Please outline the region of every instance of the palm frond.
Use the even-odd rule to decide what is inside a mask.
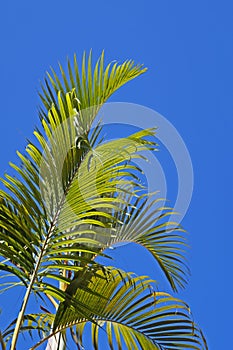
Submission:
[[[87,291],[77,289],[76,296],[83,304],[90,305],[92,311],[89,316],[96,322],[91,324],[93,349],[99,349],[100,335],[105,335],[110,349],[121,349],[124,345],[128,349],[156,349],[160,350],[171,349],[206,349],[202,336],[198,327],[193,322],[188,306],[180,300],[172,297],[168,294],[154,291],[151,286],[152,281],[145,277],[130,277],[122,272],[124,281],[117,270],[112,269],[111,276],[108,280],[100,278],[93,277],[90,283],[90,288],[96,292],[95,297]],[[56,315],[54,325],[55,329],[51,336],[64,329],[76,326],[76,333],[80,343],[80,348],[85,345],[82,340],[82,336],[88,324],[88,320],[83,319],[82,314],[71,302],[64,312],[63,304],[60,305]],[[30,349],[35,349],[46,340],[43,340]]]
[[[54,319],[54,314],[48,313],[39,313],[37,314],[28,314],[24,316],[22,326],[20,330],[21,333],[25,333],[25,331],[28,335],[28,332],[31,337],[33,336],[33,332],[36,332],[40,338],[43,337],[47,336],[51,333],[52,326]],[[4,331],[2,334],[2,337],[5,343],[8,344],[12,337],[17,319],[14,319],[10,324]]]
[[[105,256],[102,250],[119,241],[133,241],[147,248],[156,259],[174,290],[184,285],[187,268],[184,261],[182,248],[185,244],[182,227],[168,220],[173,210],[160,204],[159,199],[146,194],[146,189],[140,180],[142,170],[133,162],[138,158],[144,159],[143,151],[156,150],[156,143],[152,140],[154,129],[142,130],[125,138],[106,142],[101,137],[101,123],[92,128],[93,121],[104,102],[121,86],[146,70],[130,60],[120,64],[116,62],[104,67],[104,52],[92,69],[92,53],[88,57],[84,54],[80,71],[75,56],[73,65],[68,61],[67,74],[60,64],[60,76],[53,71],[48,76],[40,94],[44,107],[40,110],[41,128],[34,131],[36,141],[28,143],[25,154],[18,152],[20,165],[10,163],[15,175],[5,174],[1,181],[5,188],[0,191],[0,256],[4,258],[0,263],[0,269],[7,275],[17,277],[19,282],[7,280],[8,285],[1,283],[3,289],[18,285],[26,286],[26,293],[17,319],[4,331],[3,338],[12,338],[11,349],[15,349],[19,331],[45,330],[45,339],[75,325],[77,338],[82,347],[82,336],[87,324],[91,324],[94,349],[98,349],[100,331],[105,328],[110,349],[121,348],[121,341],[130,349],[182,349],[186,347],[194,349],[204,349],[201,333],[191,319],[187,305],[167,294],[152,291],[150,287],[151,281],[143,277],[133,277],[119,271],[101,265],[94,260],[95,255]],[[55,317],[41,314],[24,316],[31,291],[41,297],[43,293],[60,304]],[[54,332],[48,336],[52,323]]]
[[[157,193],[147,194],[143,194],[137,197],[133,197],[126,192],[124,201],[130,205],[125,205],[124,210],[116,212],[117,220],[114,229],[117,234],[110,235],[110,239],[107,246],[111,246],[117,243],[128,242],[133,242],[143,246],[151,253],[164,273],[173,290],[177,291],[178,287],[184,287],[189,271],[186,261],[185,254],[187,245],[184,230],[178,223],[172,221],[173,209],[164,205],[164,199],[159,197]]]
[[[73,66],[68,58],[67,65],[67,73],[60,63],[60,77],[53,69],[51,74],[47,72],[47,77],[42,85],[42,92],[40,96],[45,109],[40,111],[42,119],[47,117],[47,111],[54,105],[57,110],[59,110],[56,100],[59,92],[60,94],[64,104],[66,97],[66,93],[74,91],[80,104],[81,108],[84,112],[87,108],[91,112],[89,118],[89,123],[91,123],[96,115],[99,109],[114,92],[129,81],[144,73],[147,69],[140,64],[135,64],[133,60],[127,60],[121,64],[115,61],[109,64],[105,68],[104,55],[104,50],[92,69],[92,53],[91,50],[87,58],[85,51],[83,55],[82,60],[81,71],[77,61],[76,55],[74,55]]]
[[[134,187],[138,187],[130,162],[135,157],[140,157],[139,152],[155,145],[150,141],[146,141],[146,137],[151,135],[152,131],[148,130],[132,135],[127,139],[122,139],[99,145],[94,151],[86,138],[85,143],[89,148],[80,146],[71,148],[76,137],[77,133],[75,126],[64,113],[63,104],[60,100],[60,110],[65,122],[62,125],[56,115],[56,111],[52,109],[49,115],[49,125],[45,119],[41,121],[44,128],[44,135],[36,130],[35,135],[40,143],[41,149],[31,142],[27,146],[27,155],[18,154],[21,160],[21,168],[28,176],[28,181],[20,180],[21,171],[18,171],[19,178],[6,175],[2,181],[7,189],[1,191],[0,222],[0,230],[3,243],[0,247],[0,254],[8,260],[8,264],[1,264],[0,268],[17,276],[27,287],[23,306],[16,327],[21,323],[28,299],[31,291],[48,295],[55,298],[61,302],[66,298],[65,289],[71,282],[70,270],[75,274],[87,267],[93,274],[100,265],[91,259],[97,253],[101,255],[100,248],[102,244],[100,230],[107,230],[112,227],[115,218],[112,214],[112,210],[116,210],[119,203],[122,204],[121,197],[115,196],[116,192],[124,192],[126,187],[130,185],[132,189],[131,194],[135,192]],[[68,149],[67,161],[61,166],[60,159],[62,152]],[[57,281],[65,286],[64,290],[56,286]],[[88,317],[88,309],[84,312],[84,317]],[[80,246],[80,239],[84,238],[84,242]],[[91,244],[85,244],[90,237]],[[67,94],[67,105],[70,100]],[[57,126],[61,127],[57,133]],[[12,165],[17,172],[18,168]],[[54,138],[52,132],[56,133]],[[96,244],[92,246],[95,239]]]
[[[80,237],[87,234],[96,235],[95,227],[107,228],[114,218],[103,209],[106,203],[98,204],[97,199],[105,193],[113,192],[115,182],[103,184],[103,181],[116,175],[117,171],[109,170],[108,177],[99,176],[98,198],[91,193],[86,191],[86,179],[80,175],[79,167],[89,151],[89,160],[82,167],[85,171],[85,176],[89,177],[90,171],[89,167],[93,157],[90,153],[98,135],[99,125],[92,134],[92,141],[87,139],[92,119],[87,121],[87,115],[80,111],[80,102],[84,96],[84,107],[90,106],[90,101],[94,101],[92,95],[101,96],[102,103],[115,90],[120,86],[145,71],[139,66],[134,66],[132,61],[123,64],[110,69],[110,64],[104,72],[104,55],[102,54],[94,70],[92,83],[86,81],[91,78],[91,54],[88,60],[88,68],[86,77],[85,54],[83,60],[81,78],[79,76],[77,63],[74,64],[75,80],[72,74],[69,62],[69,73],[71,81],[76,81],[77,91],[68,85],[61,67],[63,80],[68,93],[61,89],[61,84],[56,73],[51,81],[57,95],[52,97],[49,86],[47,95],[51,100],[49,107],[48,115],[43,115],[41,122],[44,131],[34,130],[39,145],[30,141],[26,149],[26,154],[18,153],[21,162],[20,166],[10,163],[17,176],[11,176],[5,173],[5,178],[1,180],[7,190],[0,190],[0,239],[3,243],[0,247],[0,255],[8,259],[8,263],[0,264],[0,268],[15,275],[27,286],[29,285],[40,292],[43,287],[45,292],[62,300],[62,291],[58,292],[57,288],[49,286],[45,288],[45,279],[49,277],[64,283],[64,276],[60,275],[59,270],[78,272],[87,264],[94,266],[98,265],[86,257],[96,255],[96,247],[91,244],[82,249],[78,246]],[[53,248],[51,242],[58,245]],[[60,91],[55,87],[58,83]],[[108,205],[111,206],[109,197]],[[64,239],[69,242],[64,244]]]

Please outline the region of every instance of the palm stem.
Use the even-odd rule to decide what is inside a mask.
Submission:
[[[37,269],[36,268],[33,274],[29,285],[26,291],[21,309],[18,315],[16,324],[13,335],[12,339],[11,348],[9,349],[14,350],[15,350],[18,337],[20,329],[23,319],[26,308],[29,298],[32,287],[34,283],[37,271]]]
[[[0,345],[1,343],[2,350],[6,350],[6,346],[3,339],[1,331],[0,332]]]
[[[16,349],[16,345],[20,330],[20,328],[22,324],[24,315],[29,299],[34,283],[36,279],[37,273],[47,245],[48,240],[50,237],[55,227],[55,223],[58,215],[59,215],[59,211],[58,211],[55,216],[54,220],[51,225],[47,236],[45,239],[37,261],[35,267],[34,271],[31,277],[31,279],[26,291],[21,309],[18,315],[17,320],[12,339],[11,347],[10,350],[14,350]]]
[[[37,272],[39,268],[41,260],[42,259],[45,247],[46,246],[48,237],[47,236],[44,243],[37,262],[29,284],[25,294],[21,309],[18,315],[17,320],[12,339],[11,347],[10,350],[15,350],[18,337],[23,320],[24,315],[26,308],[30,295],[32,289],[37,275]]]
[[[35,267],[33,274],[32,274],[30,282],[26,291],[21,309],[18,315],[17,320],[12,339],[11,347],[10,350],[15,350],[18,337],[19,336],[20,328],[22,324],[24,315],[31,291],[33,287],[42,258],[43,258],[44,252],[47,246],[48,241],[50,238],[55,228],[57,220],[59,216],[61,209],[61,207],[64,201],[66,194],[69,189],[70,183],[62,199],[61,200],[57,210],[52,221],[47,235],[45,239],[41,250],[37,261]]]

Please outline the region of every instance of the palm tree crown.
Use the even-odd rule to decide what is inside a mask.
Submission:
[[[124,138],[108,141],[103,138],[101,121],[95,122],[101,107],[118,88],[146,71],[142,65],[135,65],[131,59],[121,64],[115,62],[105,66],[103,52],[93,68],[91,52],[87,58],[84,52],[80,71],[75,55],[73,63],[68,60],[67,72],[60,66],[60,74],[48,73],[40,94],[42,105],[39,110],[41,125],[34,132],[36,140],[28,143],[25,154],[18,152],[20,165],[9,163],[14,170],[14,176],[6,174],[1,180],[5,188],[0,191],[0,253],[1,258],[0,267],[9,285],[1,284],[2,290],[21,285],[25,290],[25,296],[17,318],[0,335],[0,342],[3,348],[11,344],[11,350],[15,350],[19,332],[38,330],[40,340],[30,349],[37,349],[44,341],[60,338],[55,348],[64,349],[68,335],[67,329],[78,349],[85,347],[85,333],[91,332],[93,349],[101,349],[101,337],[105,335],[109,349],[157,349],[208,349],[205,340],[198,326],[193,322],[188,305],[167,293],[155,291],[152,280],[145,276],[138,276],[98,262],[96,256],[106,256],[106,249],[119,242],[134,242],[146,248],[153,256],[174,291],[185,286],[189,271],[184,258],[186,243],[183,227],[169,219],[173,213],[172,208],[163,206],[163,199],[156,193],[148,193],[146,186],[141,182],[142,170],[134,161],[138,158],[145,158],[145,152],[156,150],[155,129],[140,130]],[[41,305],[43,313],[27,314],[27,303],[32,294],[52,302],[55,310],[48,310],[46,304]]]

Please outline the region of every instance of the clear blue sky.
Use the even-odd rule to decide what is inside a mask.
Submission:
[[[154,109],[166,117],[177,129],[185,141],[191,155],[194,169],[195,184],[192,202],[183,224],[190,233],[190,241],[192,248],[190,255],[190,265],[192,273],[188,287],[181,295],[190,305],[195,318],[205,332],[211,350],[230,349],[233,322],[232,275],[232,248],[233,244],[231,218],[233,209],[232,202],[233,188],[232,184],[233,174],[232,157],[233,107],[232,89],[233,79],[233,5],[231,0],[215,1],[153,0],[144,1],[132,0],[105,1],[43,0],[36,2],[26,0],[20,1],[8,1],[1,2],[1,48],[0,65],[1,69],[0,102],[1,107],[0,170],[1,176],[8,168],[8,161],[16,160],[15,149],[23,150],[26,137],[30,138],[34,127],[38,122],[37,111],[39,82],[50,65],[56,67],[58,60],[64,64],[67,55],[79,54],[92,48],[94,57],[98,56],[104,47],[107,60],[132,58],[137,62],[145,63],[149,70],[145,75],[125,86],[114,96],[113,101],[124,101],[137,103]],[[149,256],[142,260],[143,252],[137,250],[137,260],[130,261],[135,255],[134,249],[130,248],[130,254],[126,253],[126,248],[120,248],[116,254],[120,262],[120,266],[128,270],[134,270],[139,274],[149,274],[156,279],[157,270],[153,267]]]

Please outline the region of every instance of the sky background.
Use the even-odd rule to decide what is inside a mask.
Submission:
[[[1,51],[0,60],[1,74],[0,97],[1,113],[0,162],[0,176],[9,169],[8,162],[17,160],[15,153],[17,149],[23,151],[26,144],[26,138],[30,138],[35,125],[40,124],[37,114],[39,81],[43,79],[45,72],[51,66],[57,68],[57,62],[65,63],[67,55],[71,58],[75,51],[80,58],[83,51],[92,48],[94,59],[105,49],[106,61],[132,59],[146,65],[149,69],[147,73],[120,89],[111,100],[137,103],[151,108],[162,114],[176,127],[186,144],[192,159],[195,179],[193,197],[188,212],[182,224],[190,233],[191,248],[189,262],[192,273],[188,287],[179,295],[189,303],[196,321],[204,331],[211,350],[228,349],[232,343],[233,309],[232,286],[232,250],[233,244],[231,219],[232,215],[233,176],[232,155],[233,113],[232,85],[233,79],[233,5],[232,1],[181,0],[145,1],[130,0],[106,1],[42,0],[37,2],[9,0],[1,3]],[[150,256],[140,249],[122,247],[114,252],[119,266],[127,270],[133,270],[139,274],[147,274],[156,279],[158,274]],[[11,309],[17,308],[17,295],[8,302]],[[167,284],[162,282],[162,286],[168,290]]]

